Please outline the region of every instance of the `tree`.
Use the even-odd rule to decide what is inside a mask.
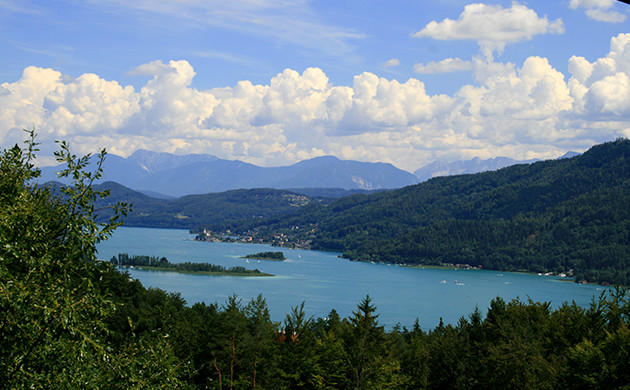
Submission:
[[[219,388],[220,390],[225,382],[229,385],[228,389],[233,389],[237,383],[244,380],[239,378],[241,373],[244,371],[241,366],[245,358],[245,342],[247,331],[247,319],[243,311],[242,304],[242,300],[234,294],[229,296],[226,302],[222,307],[219,317],[219,327],[213,348],[212,354],[214,358],[213,364],[216,370]]]
[[[113,279],[107,276],[117,272],[109,263],[96,261],[95,245],[108,237],[120,223],[120,217],[125,215],[127,208],[125,204],[112,205],[114,213],[106,223],[95,223],[94,199],[107,197],[107,193],[94,191],[92,184],[102,176],[102,166],[106,153],[103,149],[97,156],[96,171],[87,172],[90,155],[78,158],[71,153],[67,142],[60,143],[61,149],[56,155],[58,161],[67,163],[60,176],[71,177],[75,183],[60,190],[34,184],[39,172],[34,163],[37,147],[34,131],[30,131],[24,150],[17,145],[0,153],[0,314],[0,383],[7,388],[105,388],[126,387],[147,388],[178,384],[177,365],[173,365],[170,373],[160,364],[172,357],[166,343],[143,346],[139,342],[127,344],[127,348],[114,351],[109,342],[106,320],[117,308],[116,301],[102,281]],[[154,356],[139,357],[139,349],[151,356],[152,351],[162,358],[156,361]],[[153,382],[144,380],[152,376]]]
[[[555,381],[558,368],[553,365],[549,355],[551,351],[549,344],[551,317],[549,308],[550,304],[529,301],[524,303],[516,299],[507,304],[501,300],[497,299],[492,302],[486,321],[486,344],[481,365],[484,369],[482,377],[482,386],[494,388],[551,389],[557,387]]]
[[[376,310],[369,295],[366,295],[357,306],[357,311],[353,312],[353,316],[347,324],[343,337],[347,363],[350,374],[353,380],[353,385],[355,389],[363,389],[376,387],[377,381],[382,378],[382,374],[381,370],[386,362],[385,335],[383,327],[378,325]]]
[[[247,350],[249,370],[251,373],[251,380],[252,388],[255,389],[260,386],[261,382],[264,384],[265,379],[264,372],[268,370],[272,359],[266,359],[265,352],[269,352],[273,341],[274,331],[274,326],[271,320],[266,300],[259,294],[256,298],[252,298],[249,303],[245,306],[244,311],[246,317],[248,321],[248,331]],[[263,375],[259,374],[263,370]]]

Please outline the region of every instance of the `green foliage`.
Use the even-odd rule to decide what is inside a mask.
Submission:
[[[67,143],[61,143],[61,149],[56,155],[58,160],[67,163],[61,175],[71,177],[75,185],[63,188],[61,194],[53,193],[50,188],[37,186],[32,182],[40,174],[33,162],[37,148],[32,131],[25,150],[16,145],[0,154],[0,284],[0,385],[6,388],[128,388],[126,383],[145,383],[143,378],[150,366],[162,361],[153,361],[135,356],[139,350],[147,352],[160,348],[158,353],[167,360],[166,346],[157,344],[146,350],[137,343],[127,343],[127,349],[113,350],[109,340],[110,330],[107,325],[107,318],[116,312],[118,304],[101,281],[110,279],[115,270],[107,264],[95,261],[95,244],[108,237],[120,222],[118,218],[126,212],[126,205],[116,205],[109,220],[102,223],[95,223],[94,200],[107,195],[94,190],[90,184],[101,176],[100,168],[105,155],[104,151],[98,155],[98,167],[96,172],[85,172],[89,156],[78,158],[70,153]],[[133,360],[135,368],[146,368],[143,374],[130,371],[131,366],[120,365],[126,359]],[[148,384],[139,388],[156,388]],[[174,383],[179,380],[174,376],[170,381]]]
[[[354,389],[385,388],[390,387],[387,380],[389,376],[386,371],[390,368],[388,364],[385,340],[385,333],[383,327],[378,325],[376,310],[368,294],[357,306],[357,310],[353,314],[342,333],[342,337],[349,376],[352,380]],[[394,364],[395,369],[399,364]]]
[[[485,316],[477,309],[454,325],[441,325],[425,333],[417,323],[411,330],[399,327],[387,331],[378,325],[376,309],[369,296],[361,300],[351,317],[341,319],[334,310],[325,318],[309,318],[304,311],[304,303],[293,308],[281,325],[270,321],[266,302],[260,296],[245,305],[235,296],[230,296],[222,306],[197,304],[191,308],[181,307],[180,314],[174,313],[169,332],[175,345],[180,345],[178,355],[180,359],[193,362],[196,375],[192,381],[199,388],[324,389],[412,389],[526,388],[535,389],[571,388],[614,389],[629,385],[628,356],[630,349],[630,297],[624,289],[603,294],[588,310],[568,303],[555,310],[550,309],[549,304],[529,301],[494,299]],[[188,334],[171,328],[187,329]]]

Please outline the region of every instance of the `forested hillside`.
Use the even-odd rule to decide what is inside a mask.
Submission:
[[[117,202],[124,202],[134,205],[124,220],[126,226],[194,229],[207,224],[219,223],[229,220],[250,219],[257,220],[273,216],[282,216],[294,213],[298,209],[304,207],[314,207],[331,202],[335,199],[307,195],[287,190],[265,189],[236,190],[200,195],[190,195],[174,199],[158,199],[150,197],[113,182],[106,182],[95,186],[96,190],[109,192],[109,197],[96,200],[95,207],[103,210],[98,217],[99,221],[108,218],[111,214],[106,205]]]
[[[630,140],[620,139],[614,142],[597,145],[582,155],[573,158],[516,165],[493,172],[436,178],[420,184],[382,193],[345,197],[317,210],[301,210],[290,217],[214,225],[209,228],[217,230],[227,229],[271,241],[272,235],[282,232],[292,240],[308,242],[315,249],[343,251],[348,259],[412,264],[464,263],[496,270],[523,270],[537,272],[573,272],[578,280],[630,285],[630,165]]]

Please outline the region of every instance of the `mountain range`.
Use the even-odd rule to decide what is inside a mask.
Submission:
[[[139,150],[126,158],[108,153],[104,166],[104,180],[114,182],[156,198],[169,198],[195,194],[215,193],[237,189],[266,188],[285,189],[332,188],[369,191],[400,188],[422,182],[434,177],[461,174],[468,174],[500,169],[511,165],[535,162],[535,160],[520,161],[504,157],[500,157],[483,160],[479,158],[463,161],[448,162],[436,161],[412,173],[397,168],[391,164],[383,163],[373,163],[344,160],[331,156],[324,156],[302,161],[289,166],[277,167],[262,167],[236,160],[224,160],[211,155],[199,154],[178,155]],[[55,174],[60,167],[43,167],[41,182],[60,181]]]
[[[289,166],[265,168],[240,161],[224,160],[208,155],[189,155],[181,156],[165,153],[158,153],[141,150],[126,158],[108,154],[104,164],[104,178],[154,197],[178,197],[191,194],[216,193],[235,189],[254,188],[272,188],[279,189],[302,188],[329,188],[374,190],[398,188],[417,183],[417,179],[410,173],[385,163],[369,163],[353,161],[344,161],[332,156],[325,156],[303,161]],[[43,167],[40,182],[59,181],[56,174],[60,167]]]

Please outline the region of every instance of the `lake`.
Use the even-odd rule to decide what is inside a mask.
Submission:
[[[155,287],[181,294],[188,304],[199,302],[223,304],[230,295],[234,294],[243,299],[244,304],[261,293],[267,300],[273,320],[282,321],[291,308],[305,302],[305,312],[315,317],[324,317],[334,308],[343,317],[350,316],[361,299],[369,294],[377,308],[379,323],[389,328],[399,323],[410,328],[417,317],[425,330],[435,328],[441,317],[445,323],[455,324],[461,316],[468,316],[477,305],[484,315],[491,300],[499,296],[506,300],[516,298],[550,302],[553,307],[572,301],[587,307],[594,296],[598,297],[604,287],[572,283],[558,277],[482,270],[427,269],[349,261],[338,257],[339,253],[288,249],[256,244],[196,242],[187,230],[120,227],[109,240],[98,245],[98,258],[108,260],[119,253],[166,257],[171,262],[206,262],[227,267],[241,266],[276,275],[272,277],[243,277],[195,275],[158,271],[130,270],[130,275],[138,280],[146,287]],[[282,251],[288,259],[283,262],[247,260],[240,257],[265,251]]]

